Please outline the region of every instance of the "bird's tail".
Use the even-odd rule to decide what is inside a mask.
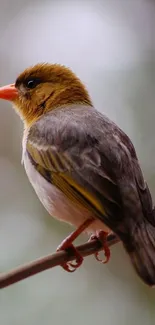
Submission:
[[[127,242],[124,241],[124,245],[130,257],[132,263],[137,273],[146,284],[150,286],[154,286],[155,284],[155,227],[146,220],[142,223],[136,227],[135,231],[132,234],[132,239],[131,239]]]

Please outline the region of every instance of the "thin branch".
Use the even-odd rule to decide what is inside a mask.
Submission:
[[[65,251],[61,251],[44,257],[43,257],[29,263],[16,268],[8,272],[9,273],[0,274],[0,289],[4,288],[20,281],[43,271],[54,267],[63,264],[64,262],[68,262],[74,260],[75,256],[69,254]],[[83,257],[85,257],[95,253],[95,252],[99,251],[103,248],[101,244],[98,240],[93,240],[84,244],[76,247],[77,249]],[[119,239],[113,234],[109,234],[108,238],[107,239],[108,245],[109,247],[119,242]]]

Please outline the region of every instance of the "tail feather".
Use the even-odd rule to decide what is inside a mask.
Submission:
[[[155,227],[152,225],[147,221],[146,221],[141,224],[137,226],[137,227],[132,235],[132,238],[130,238],[130,242],[124,243],[124,245],[130,257],[132,263],[137,273],[140,277],[146,284],[150,286],[154,286],[155,284]]]

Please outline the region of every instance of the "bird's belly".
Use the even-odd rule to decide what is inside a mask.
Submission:
[[[45,208],[49,213],[51,215],[56,218],[60,220],[71,224],[77,227],[81,225],[85,220],[92,216],[91,212],[90,212],[84,208],[80,208],[75,206],[57,187],[46,181],[38,172],[32,164],[26,152],[23,156],[23,161],[27,176],[28,176],[29,180],[33,187],[38,197]],[[86,230],[87,233],[92,233],[98,230],[102,229],[106,231],[107,227],[97,218]]]

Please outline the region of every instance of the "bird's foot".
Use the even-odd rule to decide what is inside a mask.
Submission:
[[[67,251],[69,255],[71,255],[75,256],[75,261],[71,262],[68,262],[61,265],[64,269],[65,270],[69,272],[73,272],[78,268],[80,267],[83,261],[83,258],[78,251],[74,246],[72,243],[88,226],[95,220],[92,217],[84,221],[84,223],[82,224],[73,232],[58,246],[57,251],[65,250]]]
[[[57,251],[59,251],[63,250],[67,251],[69,255],[73,255],[75,256],[75,260],[72,262],[68,262],[61,265],[63,269],[67,271],[68,272],[73,272],[78,268],[80,267],[83,261],[83,258],[78,251],[74,246],[75,245],[71,244],[68,247],[68,241],[66,246],[65,241],[63,241],[62,244],[61,243],[57,249]]]
[[[103,245],[103,250],[105,255],[105,259],[101,259],[99,255],[100,253],[101,252],[97,252],[93,255],[95,255],[96,260],[104,264],[108,262],[110,258],[111,255],[110,250],[107,243],[107,237],[109,234],[109,233],[102,230],[100,230],[100,231],[95,234],[97,235],[91,235],[90,239],[88,240],[90,241],[96,239]]]

